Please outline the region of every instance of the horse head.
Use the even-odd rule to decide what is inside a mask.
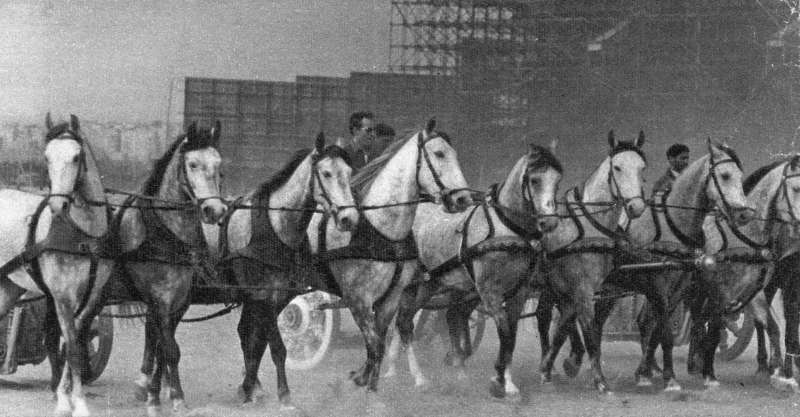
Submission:
[[[187,129],[185,137],[180,149],[181,157],[181,168],[184,178],[180,183],[184,193],[189,199],[199,207],[202,221],[208,224],[215,224],[223,217],[227,208],[220,195],[220,189],[221,175],[220,170],[221,158],[218,148],[221,126],[218,120],[211,129],[203,129],[197,128],[196,123],[192,123]]]
[[[638,218],[644,211],[646,206],[643,193],[643,172],[647,165],[645,156],[642,149],[645,139],[644,133],[640,131],[638,137],[632,141],[620,141],[616,139],[613,130],[608,134],[608,142],[610,147],[608,173],[608,186],[614,200],[622,204],[628,219]]]
[[[324,211],[334,219],[337,226],[341,231],[350,231],[354,229],[359,219],[359,215],[350,185],[352,171],[347,153],[340,147],[335,145],[325,146],[325,136],[321,131],[316,140],[315,147],[312,154],[313,166],[313,177],[312,181],[313,197],[316,203],[322,207]]]
[[[46,117],[45,124],[47,131],[45,138],[46,143],[44,153],[46,159],[50,186],[49,207],[54,215],[63,215],[69,208],[70,204],[75,201],[75,193],[78,189],[87,169],[86,156],[83,150],[83,139],[78,118],[74,115],[70,115],[70,121],[54,125],[49,112]]]
[[[563,173],[562,165],[549,149],[537,145],[529,144],[529,151],[525,157],[526,161],[521,180],[522,198],[530,204],[533,214],[538,216],[537,226],[542,233],[553,231],[558,225],[559,220],[557,214],[555,200]]]
[[[431,119],[424,130],[418,133],[416,137],[418,150],[417,169],[417,181],[422,192],[436,196],[440,196],[446,211],[451,213],[464,211],[474,203],[458,161],[456,152],[450,144],[450,139],[445,133],[435,131],[435,121]]]
[[[705,194],[716,207],[720,208],[728,219],[738,225],[747,224],[754,216],[754,210],[747,203],[742,184],[742,166],[740,160],[731,147],[714,142],[709,137],[707,141],[708,151],[708,157],[705,163],[707,174],[705,184]]]

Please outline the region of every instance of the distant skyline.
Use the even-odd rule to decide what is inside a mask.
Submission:
[[[133,122],[162,120],[166,117],[170,80],[178,81],[187,76],[291,81],[298,75],[346,76],[353,71],[386,71],[388,67],[390,0],[219,0],[141,1],[95,0],[58,1],[48,0],[7,0],[0,2],[0,121],[38,122],[49,109],[58,114],[74,113],[87,120]],[[177,89],[173,97],[183,103]]]

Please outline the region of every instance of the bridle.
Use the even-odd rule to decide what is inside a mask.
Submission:
[[[68,129],[56,135],[47,134],[46,139],[48,141],[55,139],[70,139],[78,143],[81,148],[79,155],[79,164],[77,176],[72,191],[68,193],[55,193],[49,192],[45,198],[48,199],[55,197],[61,197],[66,199],[70,204],[74,204],[76,200],[74,195],[79,188],[79,184],[83,180],[84,174],[88,169],[85,152],[83,145],[83,139],[80,134],[70,129]],[[48,184],[48,188],[52,191],[52,184]],[[49,177],[47,182],[50,182]]]
[[[328,206],[330,214],[334,216],[338,213],[340,207],[333,202],[323,182],[319,172],[318,164],[325,156],[315,150],[311,157],[312,158],[311,169],[313,173],[309,181],[309,188],[311,191],[311,198],[314,199],[315,191],[315,184],[319,184],[320,194],[321,196]]]
[[[627,198],[622,195],[622,191],[614,173],[613,158],[615,155],[625,151],[631,151],[635,152],[644,158],[644,156],[638,151],[631,149],[623,149],[615,151],[613,148],[609,154],[609,167],[607,179],[608,187],[614,201],[617,205],[621,205],[628,219],[632,218],[628,204],[632,201],[639,199],[646,204],[646,201],[644,195],[644,190],[640,189],[639,195]],[[630,225],[629,221],[625,228],[626,233]]]
[[[420,173],[422,165],[422,161],[424,160],[433,178],[434,182],[439,189],[438,195],[443,203],[446,198],[454,193],[470,189],[465,187],[452,189],[445,186],[439,174],[434,168],[428,151],[427,150],[425,145],[432,140],[439,138],[446,141],[446,139],[440,135],[435,134],[425,139],[424,139],[421,131],[417,136],[418,157],[416,163],[416,180],[419,187],[420,183]],[[438,202],[435,196],[425,195],[420,192],[420,197],[425,197],[431,201]]]
[[[716,167],[722,164],[729,163],[734,163],[737,167],[741,168],[740,163],[736,160],[732,158],[723,159],[719,161],[714,161],[713,152],[709,152],[709,171],[704,185],[704,189],[707,189],[709,181],[713,181],[716,190],[722,203],[723,211],[729,222],[733,227],[734,223],[732,217],[732,210],[731,206],[722,190],[720,183],[715,171]]]
[[[178,183],[182,193],[188,198],[192,205],[198,207],[207,201],[216,199],[225,204],[225,200],[220,195],[198,198],[193,188],[188,181],[188,175],[186,168],[185,151],[179,149],[180,159],[179,163],[181,168],[180,168],[178,176]]]

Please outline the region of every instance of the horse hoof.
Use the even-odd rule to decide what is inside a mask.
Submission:
[[[636,377],[636,386],[639,387],[650,387],[653,385],[652,381],[649,377],[638,375]]]
[[[678,392],[682,390],[682,388],[678,382],[674,380],[670,380],[672,381],[669,381],[664,389],[665,392]]]
[[[172,415],[185,415],[189,413],[189,409],[186,405],[183,399],[173,400],[172,413]]]
[[[423,377],[418,377],[420,378],[415,378],[415,381],[414,388],[419,391],[424,391],[428,389],[430,385],[430,381],[427,378]]]
[[[452,352],[447,352],[449,353],[446,353],[444,358],[443,361],[444,365],[450,367],[454,366],[454,361]]]
[[[562,367],[566,375],[570,378],[575,378],[579,374],[580,370],[580,365],[577,364],[576,361],[571,358],[566,358],[562,363]]]
[[[57,410],[54,412],[54,416],[57,417],[71,417],[71,411],[69,410]]]
[[[760,379],[765,379],[770,377],[771,373],[770,369],[762,366],[759,366],[755,374],[756,377]]]
[[[771,376],[770,381],[770,385],[774,388],[780,391],[793,392],[798,392],[798,385],[797,381],[793,378],[786,378],[776,374]]]
[[[519,391],[511,393],[509,393],[507,391],[505,401],[511,404],[520,404],[522,401],[522,397]]]
[[[720,386],[719,380],[706,378],[704,384],[707,390],[708,389],[718,389]]]
[[[133,394],[134,398],[138,401],[143,402],[147,401],[148,395],[148,388],[144,386],[137,384],[135,384]]]
[[[392,378],[396,376],[397,376],[396,368],[392,367],[383,374],[382,378]]]
[[[504,386],[497,381],[496,378],[492,378],[490,384],[490,388],[489,386],[490,393],[494,398],[501,399],[505,398],[506,394]]]
[[[237,397],[241,404],[253,403],[254,401],[252,394],[253,393],[247,393],[243,385],[240,385],[237,390]]]
[[[154,405],[148,405],[146,408],[146,412],[148,417],[159,417],[160,413],[160,406]]]

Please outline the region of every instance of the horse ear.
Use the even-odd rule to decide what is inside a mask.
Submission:
[[[214,125],[211,130],[210,135],[211,133],[212,140],[215,146],[218,144],[220,138],[221,132],[221,122],[218,120],[216,120]]]
[[[539,156],[541,153],[540,148],[532,143],[528,143],[528,153],[532,156]]]
[[[609,131],[608,136],[608,142],[610,146],[612,149],[616,147],[617,143],[614,133],[613,129]]]
[[[326,139],[323,131],[319,131],[318,135],[316,138],[315,144],[315,148],[317,153],[321,153],[324,151]]]
[[[709,154],[713,154],[714,144],[709,136],[708,138],[707,136],[707,145]]]
[[[78,132],[80,128],[80,125],[79,120],[77,116],[71,113],[70,118],[70,129],[74,132]]]
[[[559,139],[557,138],[553,138],[555,139],[552,139],[548,147],[551,153],[555,154]]]
[[[431,118],[428,122],[425,129],[426,133],[429,135],[433,132],[436,126],[436,122],[435,118]]]
[[[53,124],[50,112],[48,111],[46,115],[45,122],[45,126],[48,131],[49,131],[53,128]]]
[[[644,145],[645,141],[645,135],[643,131],[644,130],[640,130],[639,134],[634,144],[637,148],[641,148]]]

